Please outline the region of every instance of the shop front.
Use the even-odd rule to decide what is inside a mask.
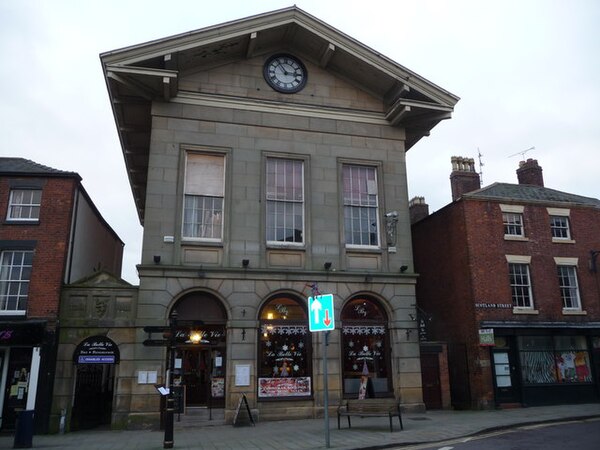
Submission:
[[[177,313],[176,349],[173,372],[173,384],[181,403],[180,411],[185,412],[185,408],[224,408],[225,404],[226,364],[226,325],[227,315],[220,301],[210,293],[196,292],[185,296],[178,301],[173,308]]]
[[[580,403],[600,400],[598,377],[600,364],[598,360],[600,343],[597,330],[568,328],[543,328],[530,329],[496,328],[494,332],[494,346],[490,346],[496,403],[520,403],[530,406],[557,404]]]
[[[0,385],[1,389],[0,402],[0,430],[11,430],[15,428],[17,418],[20,411],[29,410],[35,410],[36,400],[38,393],[38,382],[40,371],[42,349],[46,339],[46,321],[29,321],[15,322],[0,322]]]

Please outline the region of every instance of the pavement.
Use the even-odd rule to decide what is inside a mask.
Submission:
[[[341,450],[370,450],[401,447],[410,445],[439,442],[504,429],[536,424],[580,420],[600,420],[600,402],[591,404],[565,405],[478,411],[430,411],[423,413],[402,413],[404,430],[400,432],[398,420],[394,419],[394,432],[389,432],[389,421],[386,417],[352,418],[352,428],[348,429],[343,419],[341,429],[337,430],[337,416],[330,416],[329,433],[329,448]],[[259,422],[254,425],[234,426],[221,424],[190,428],[175,427],[173,449],[223,450],[228,449],[295,450],[310,450],[327,448],[325,420],[320,419]],[[123,450],[128,449],[158,450],[163,448],[164,431],[125,431],[95,430],[53,435],[35,435],[32,440],[33,448],[48,449]],[[14,436],[0,436],[0,449],[13,448]]]

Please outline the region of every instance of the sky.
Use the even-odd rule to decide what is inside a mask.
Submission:
[[[542,168],[546,187],[598,199],[600,195],[600,118],[594,109],[600,102],[600,1],[594,0],[447,0],[326,0],[297,0],[296,6],[459,97],[452,119],[442,122],[407,152],[409,197],[424,196],[432,213],[451,202],[449,179],[452,155],[475,158],[485,186],[497,182],[517,183],[516,170],[522,157],[537,159]],[[142,231],[134,205],[98,54],[294,5],[290,2],[271,0],[213,1],[93,0],[0,0],[0,156],[20,156],[57,169],[77,172],[100,213],[125,243],[122,278],[136,285],[138,281],[136,268],[141,256]]]

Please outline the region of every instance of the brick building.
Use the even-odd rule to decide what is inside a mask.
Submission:
[[[123,243],[102,218],[82,186],[80,177],[77,173],[58,170],[21,158],[4,158],[0,159],[0,210],[4,217],[0,224],[0,394],[1,430],[14,428],[17,411],[22,409],[35,410],[35,423],[37,431],[46,431],[52,399],[57,343],[59,303],[62,286],[101,269],[120,275]]]
[[[541,168],[535,160],[522,161],[517,172],[519,184],[495,183],[482,188],[472,159],[453,157],[451,181],[453,202],[430,215],[422,198],[411,200],[411,208],[415,269],[419,274],[417,289],[418,304],[426,318],[425,339],[447,341],[453,406],[465,408],[487,408],[499,405],[536,405],[600,400],[600,277],[596,260],[600,249],[600,200],[562,192],[545,187]]]
[[[415,303],[406,176],[405,152],[442,120],[449,118],[458,98],[297,8],[293,7],[101,54],[104,72],[138,213],[144,232],[133,359],[119,369],[117,386],[123,399],[113,411],[113,425],[132,427],[159,421],[159,397],[149,379],[165,380],[165,349],[142,346],[149,337],[143,326],[165,326],[174,312],[188,324],[179,331],[173,380],[185,390],[185,411],[209,407],[230,422],[241,394],[246,394],[252,413],[263,419],[313,417],[323,413],[323,333],[309,333],[306,298],[317,291],[333,295],[336,327],[331,336],[327,360],[331,405],[336,405],[340,398],[357,396],[361,373],[369,371],[375,397],[401,399],[405,408],[422,409],[419,345],[414,321]]]

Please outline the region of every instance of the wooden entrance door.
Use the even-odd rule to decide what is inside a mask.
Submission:
[[[443,409],[442,400],[440,376],[439,358],[437,353],[421,353],[421,368],[423,392],[423,400],[427,409]]]

